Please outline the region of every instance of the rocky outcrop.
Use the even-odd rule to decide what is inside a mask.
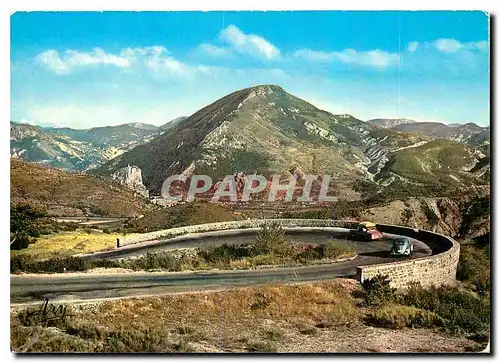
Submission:
[[[139,194],[147,198],[149,197],[149,192],[143,183],[142,177],[142,173],[140,168],[136,166],[132,166],[128,165],[128,166],[117,170],[109,176],[114,180],[127,187],[133,190]]]

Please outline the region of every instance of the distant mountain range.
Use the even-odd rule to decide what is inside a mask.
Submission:
[[[490,139],[490,127],[482,127],[473,123],[461,124],[451,124],[447,125],[437,122],[419,122],[407,119],[375,119],[367,121],[370,124],[400,132],[415,133],[430,136],[436,138],[442,138],[452,140],[469,144],[476,147],[483,147],[489,145]]]
[[[89,172],[105,176],[132,170],[138,175],[140,170],[145,188],[153,195],[158,195],[164,179],[174,174],[208,174],[214,179],[233,173],[298,175],[327,173],[335,179],[335,185],[345,193],[355,195],[362,192],[361,184],[373,194],[387,187],[403,190],[407,188],[442,189],[488,183],[490,130],[470,123],[463,125],[448,125],[403,119],[376,119],[365,122],[347,114],[332,114],[322,110],[274,85],[260,85],[231,93],[189,116],[175,119],[159,127],[139,123],[79,130],[67,128],[45,128],[11,122],[11,156],[64,169]],[[131,165],[138,169],[127,169]]]
[[[44,164],[54,167],[69,170],[82,171],[97,167],[109,160],[139,145],[150,141],[161,134],[172,126],[170,122],[158,127],[153,125],[141,123],[132,123],[115,126],[98,127],[89,129],[81,129],[42,127],[26,124],[11,122],[10,126],[11,152],[11,157]],[[173,125],[183,118],[172,120]]]

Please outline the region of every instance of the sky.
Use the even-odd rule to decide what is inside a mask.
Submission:
[[[377,118],[402,118],[449,123],[474,122],[483,126],[489,125],[490,110],[489,59],[490,55],[488,14],[478,11],[411,11],[295,12],[16,12],[11,17],[11,121],[24,122],[47,126],[82,128],[137,122],[160,125],[180,116],[189,116],[201,108],[236,90],[260,84],[277,84],[292,94],[334,114],[348,113],[362,120]]]

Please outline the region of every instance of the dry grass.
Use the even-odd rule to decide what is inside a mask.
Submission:
[[[479,350],[479,345],[463,338],[451,337],[430,329],[420,329],[418,333],[405,328],[397,331],[363,325],[363,318],[367,312],[351,294],[354,280],[338,279],[333,281],[299,285],[270,285],[217,292],[194,293],[146,298],[135,298],[78,305],[72,307],[70,320],[55,327],[24,326],[22,318],[18,318],[15,310],[11,311],[11,346],[14,351],[31,351],[148,352],[305,352],[434,351],[450,351]],[[395,342],[406,341],[402,345]]]
[[[43,259],[47,258],[68,256],[76,254],[87,253],[103,250],[116,247],[116,238],[123,240],[125,236],[118,234],[108,234],[95,230],[91,230],[90,233],[82,230],[76,230],[78,231],[53,233],[49,235],[43,235],[25,249],[15,251],[11,251],[11,256],[24,255],[31,255],[37,258]],[[133,236],[131,233],[126,236]]]
[[[135,217],[143,213],[149,208],[146,200],[135,195],[133,191],[113,181],[89,175],[74,174],[45,167],[37,164],[15,159],[10,159],[11,202],[15,204],[24,203],[43,205],[51,212],[65,207],[68,210],[78,210],[77,215],[89,213],[105,216],[128,217]]]

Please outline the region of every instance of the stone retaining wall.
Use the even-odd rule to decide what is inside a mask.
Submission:
[[[255,219],[251,220],[233,221],[193,225],[168,229],[152,232],[142,234],[138,236],[128,237],[120,245],[128,245],[148,241],[160,239],[170,238],[190,233],[198,233],[223,230],[236,229],[257,228],[273,222],[278,222],[283,228],[304,227],[330,227],[353,228],[357,223],[341,221],[335,221],[324,219]]]
[[[356,278],[361,282],[367,279],[380,275],[388,275],[393,287],[402,288],[408,287],[410,283],[418,282],[423,286],[450,284],[455,281],[460,251],[460,245],[450,237],[427,231],[397,226],[387,225],[376,225],[381,232],[408,236],[416,239],[428,245],[432,250],[432,255],[425,257],[409,260],[399,262],[362,266],[357,267],[357,271]]]

